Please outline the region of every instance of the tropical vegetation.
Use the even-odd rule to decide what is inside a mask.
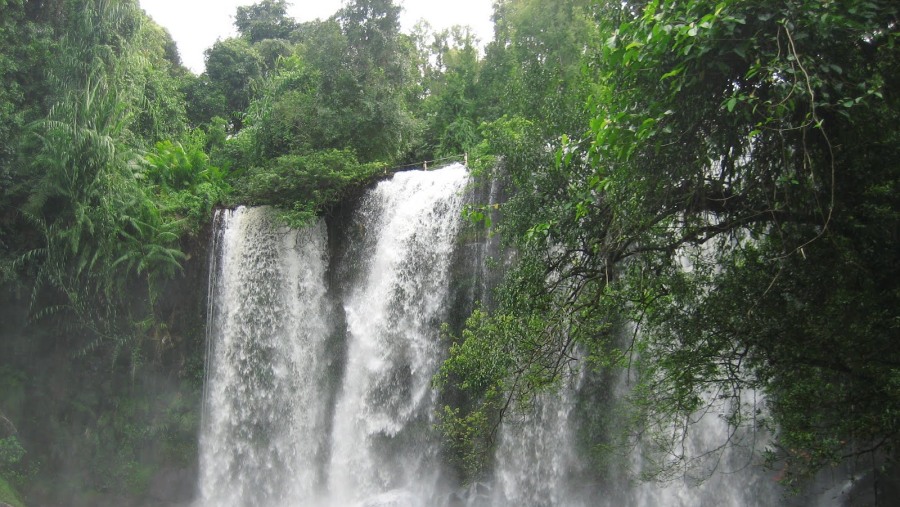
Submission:
[[[287,16],[287,0],[266,0],[236,9],[237,36],[220,40],[206,51],[206,69],[198,77],[182,66],[174,41],[134,0],[0,0],[0,411],[0,501],[90,505],[98,499],[141,498],[162,470],[189,470],[194,459],[203,368],[205,246],[213,208],[241,204],[274,205],[293,226],[328,213],[391,167],[467,154],[476,178],[499,178],[511,196],[496,209],[473,204],[466,214],[516,254],[491,302],[474,310],[465,325],[447,331],[451,352],[435,380],[445,402],[440,418],[449,451],[469,481],[483,473],[498,426],[514,411],[524,411],[577,376],[588,376],[599,391],[624,380],[631,395],[584,428],[582,438],[599,474],[610,473],[608,455],[638,444],[648,450],[645,475],[663,479],[698,464],[679,447],[697,413],[718,410],[735,431],[712,455],[738,444],[739,434],[767,435],[766,460],[790,486],[844,461],[892,464],[900,422],[900,304],[898,232],[900,228],[900,6],[890,0],[685,1],[499,0],[494,3],[495,38],[480,42],[466,26],[436,32],[425,23],[401,34],[398,1],[348,0],[331,18],[301,23]]]

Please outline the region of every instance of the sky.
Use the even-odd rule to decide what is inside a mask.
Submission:
[[[182,62],[197,75],[204,70],[203,52],[219,38],[223,39],[237,34],[233,24],[237,6],[256,4],[260,0],[140,0],[141,7],[160,25],[168,29],[178,46]],[[401,15],[401,31],[408,32],[421,19],[427,20],[436,31],[454,25],[470,25],[483,45],[493,38],[493,30],[491,19],[493,0],[396,0],[404,9]],[[287,14],[300,22],[328,18],[342,6],[342,0],[288,0],[291,5]]]

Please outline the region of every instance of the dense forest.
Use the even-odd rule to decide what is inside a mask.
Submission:
[[[190,500],[195,466],[204,369],[206,244],[214,207],[271,204],[294,227],[329,212],[391,167],[467,155],[474,177],[503,180],[510,198],[497,207],[471,205],[464,215],[478,227],[489,228],[515,255],[491,305],[478,308],[452,337],[451,353],[434,382],[447,401],[440,427],[462,475],[478,478],[500,420],[580,370],[608,376],[623,372],[631,379],[628,401],[614,417],[616,432],[586,441],[598,474],[608,473],[605,456],[640,442],[656,460],[648,478],[665,478],[693,465],[680,445],[696,414],[712,406],[727,407],[730,426],[773,435],[764,456],[788,490],[841,462],[856,461],[881,469],[894,463],[900,418],[900,6],[893,0],[680,1],[496,0],[494,40],[479,42],[465,26],[436,32],[422,22],[409,34],[399,32],[400,5],[392,0],[349,0],[329,19],[300,23],[287,16],[287,0],[264,0],[234,13],[238,36],[220,40],[206,51],[206,71],[197,77],[182,66],[172,37],[143,12],[137,0],[0,0],[0,502],[12,505],[143,505]]]

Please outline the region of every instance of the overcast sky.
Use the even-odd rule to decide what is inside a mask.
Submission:
[[[226,38],[235,34],[233,22],[237,6],[254,4],[260,0],[139,0],[143,9],[160,25],[167,28],[177,43],[183,63],[198,75],[204,70],[203,52],[219,38]],[[402,31],[409,32],[418,20],[425,19],[437,30],[454,25],[470,25],[483,45],[493,37],[493,30],[490,18],[492,11],[492,0],[398,0],[404,9],[401,18]],[[299,21],[328,18],[342,6],[342,0],[288,0],[291,5],[288,15]]]

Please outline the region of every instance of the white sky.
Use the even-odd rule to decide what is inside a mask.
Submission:
[[[141,7],[159,24],[168,29],[178,46],[182,61],[189,69],[198,74],[204,70],[203,52],[219,38],[226,38],[236,33],[233,23],[237,6],[254,4],[260,0],[140,0]],[[490,19],[492,12],[492,0],[396,0],[404,9],[401,15],[401,29],[408,33],[420,18],[428,21],[436,31],[454,25],[470,25],[483,45],[493,38],[493,27]],[[328,18],[342,6],[342,0],[288,0],[291,5],[287,14],[299,21]]]

